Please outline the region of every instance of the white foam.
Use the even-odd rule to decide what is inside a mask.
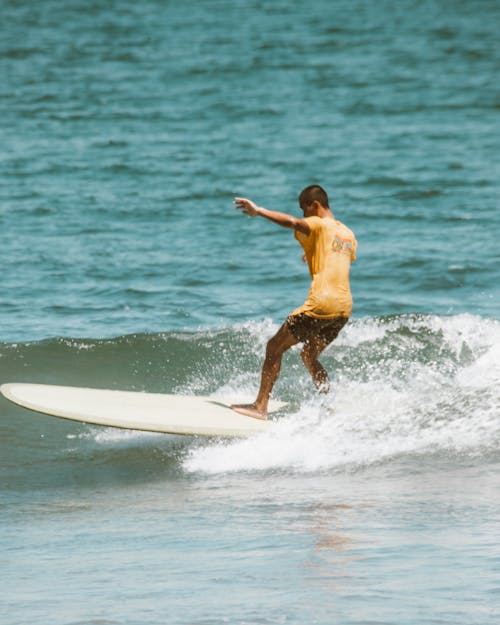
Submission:
[[[494,320],[486,320],[470,315],[460,315],[453,317],[415,317],[395,318],[381,324],[378,320],[356,322],[344,336],[344,346],[352,347],[385,339],[387,332],[396,332],[401,328],[414,333],[414,338],[403,336],[409,343],[408,353],[417,352],[423,339],[431,341],[442,358],[429,363],[416,357],[403,362],[397,349],[387,349],[376,363],[368,363],[362,372],[347,367],[338,375],[335,405],[321,398],[306,401],[293,413],[274,423],[268,432],[249,439],[231,442],[210,443],[190,450],[184,462],[184,469],[190,472],[215,473],[237,471],[271,470],[320,471],[369,465],[402,455],[431,453],[476,454],[500,446],[500,388],[499,382],[500,360],[500,324]],[[241,377],[220,389],[224,396],[249,382]],[[252,373],[252,384],[257,381]],[[468,356],[463,359],[464,349]]]
[[[132,442],[137,443],[141,442],[148,443],[155,439],[163,440],[166,435],[149,432],[107,427],[98,427],[90,426],[88,430],[80,433],[75,437],[82,440],[92,440],[101,445],[112,445],[123,444],[127,445]],[[74,434],[67,437],[70,438],[75,438]]]

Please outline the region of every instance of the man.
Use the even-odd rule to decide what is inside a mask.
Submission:
[[[295,231],[295,237],[303,248],[312,281],[308,297],[304,304],[291,313],[275,335],[267,342],[266,354],[262,370],[260,387],[255,403],[232,405],[232,409],[242,414],[259,419],[266,419],[269,396],[278,377],[284,352],[299,343],[303,343],[302,359],[319,391],[327,394],[329,390],[329,378],[327,372],[317,358],[336,337],[348,320],[352,310],[352,299],[349,282],[350,265],[356,258],[357,243],[353,232],[335,218],[329,206],[328,196],[323,188],[317,185],[310,185],[299,194],[299,203],[304,218],[298,218],[288,214],[266,209],[245,198],[235,198],[235,207],[251,217],[261,216],[281,226]]]

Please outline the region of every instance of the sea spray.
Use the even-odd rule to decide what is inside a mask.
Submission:
[[[360,321],[351,325],[351,329],[326,354],[325,361],[338,366],[334,397],[328,402],[320,397],[307,400],[296,410],[274,423],[270,431],[245,441],[211,444],[191,450],[184,463],[185,470],[208,472],[279,469],[309,471],[356,468],[407,455],[413,457],[430,454],[475,456],[498,449],[500,441],[500,391],[493,381],[497,379],[499,363],[497,358],[500,324],[496,321],[465,315],[456,317],[414,316]],[[348,359],[348,352],[358,350],[356,358]]]

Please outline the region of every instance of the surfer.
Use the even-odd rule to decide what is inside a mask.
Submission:
[[[264,217],[280,226],[294,230],[296,238],[302,247],[312,280],[308,296],[304,304],[291,313],[275,335],[268,341],[262,370],[260,387],[255,401],[251,404],[234,404],[230,407],[236,412],[255,418],[266,419],[269,399],[274,385],[279,375],[283,354],[294,345],[303,343],[301,357],[320,393],[328,393],[330,384],[327,371],[317,358],[337,336],[347,322],[352,310],[352,299],[349,281],[350,264],[356,259],[357,242],[352,231],[335,218],[330,208],[327,193],[318,185],[311,185],[302,190],[298,199],[303,218],[264,208],[245,198],[235,198],[235,207],[250,217]]]

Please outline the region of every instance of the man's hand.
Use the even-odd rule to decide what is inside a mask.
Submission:
[[[254,217],[259,214],[258,207],[255,203],[250,200],[243,198],[235,198],[234,203],[236,208],[241,211],[245,214]]]

